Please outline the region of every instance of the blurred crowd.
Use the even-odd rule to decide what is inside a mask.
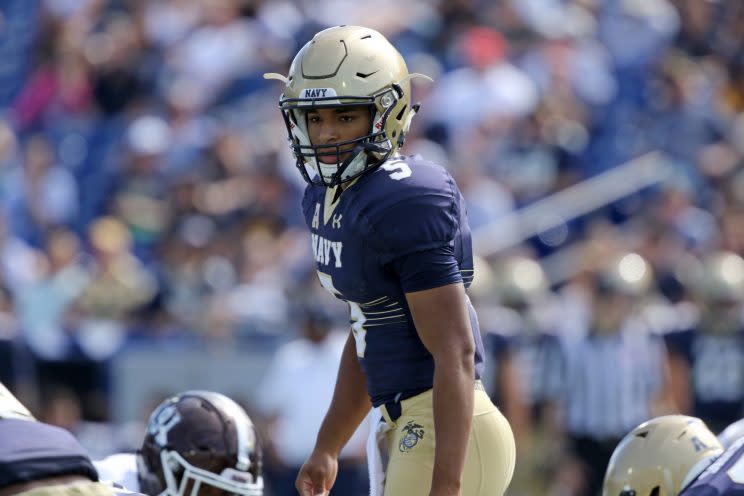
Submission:
[[[490,387],[515,427],[522,458],[513,494],[590,494],[596,484],[585,465],[607,451],[634,423],[660,411],[694,412],[700,396],[691,384],[700,379],[703,396],[725,376],[738,387],[722,392],[734,418],[744,412],[744,329],[732,323],[737,341],[708,349],[708,362],[719,366],[701,380],[694,371],[696,346],[683,333],[723,314],[690,283],[704,276],[709,256],[725,250],[730,257],[723,286],[742,283],[738,257],[744,253],[744,3],[736,0],[430,0],[355,2],[325,0],[4,0],[0,6],[0,375],[40,416],[70,427],[80,420],[106,422],[111,418],[110,362],[125,350],[141,347],[162,350],[164,359],[177,360],[179,347],[275,350],[281,343],[305,336],[303,322],[320,307],[342,325],[345,309],[319,293],[309,239],[299,212],[303,183],[287,147],[286,131],[277,108],[280,86],[261,77],[264,72],[286,73],[293,55],[318,29],[339,24],[361,24],[383,31],[407,59],[410,71],[432,75],[435,84],[414,82],[414,99],[423,104],[404,150],[441,162],[452,172],[467,198],[471,225],[476,233],[524,207],[651,151],[659,151],[671,173],[665,180],[575,218],[568,217],[511,248],[483,252],[473,294],[492,353]],[[613,423],[584,417],[606,393],[615,411],[595,414],[605,420],[642,397],[644,402]],[[505,269],[531,287],[510,300]],[[636,372],[626,388],[624,379],[597,371],[608,365]],[[724,298],[727,312],[740,311],[744,295],[736,289]],[[600,349],[596,335],[616,340],[631,335],[624,348]],[[540,374],[548,374],[543,389],[519,384]],[[550,414],[525,414],[525,407],[546,406]],[[275,414],[245,397],[249,410]],[[632,291],[613,283],[630,278]],[[610,382],[585,386],[597,377]]]

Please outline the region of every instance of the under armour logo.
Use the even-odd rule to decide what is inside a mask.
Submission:
[[[332,227],[335,228],[340,228],[341,226],[340,222],[342,217],[342,214],[338,214],[340,215],[333,215],[332,222]]]

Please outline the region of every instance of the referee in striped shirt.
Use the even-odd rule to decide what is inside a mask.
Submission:
[[[588,274],[586,290],[588,308],[585,331],[576,338],[564,342],[566,373],[565,389],[562,394],[562,406],[566,439],[574,467],[578,466],[584,477],[579,486],[573,489],[573,493],[589,496],[600,495],[603,475],[612,452],[625,433],[643,421],[668,410],[667,392],[668,368],[665,347],[660,337],[651,332],[644,319],[641,309],[652,283],[651,268],[639,254],[625,253]]]

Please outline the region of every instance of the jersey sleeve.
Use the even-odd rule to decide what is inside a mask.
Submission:
[[[369,228],[370,239],[377,244],[385,262],[414,253],[451,245],[457,233],[458,225],[458,207],[453,183],[444,182],[437,188],[412,188],[406,191],[403,198],[385,206],[371,216]]]
[[[735,441],[744,438],[744,419],[741,419],[727,426],[718,436],[718,439],[725,448],[728,448],[733,445]]]
[[[443,182],[440,187],[408,191],[406,197],[388,206],[375,215],[370,222],[368,238],[376,245],[382,264],[388,266],[399,279],[404,292],[418,291],[463,281],[455,255],[455,244],[459,226],[459,210],[454,184],[450,182]]]
[[[435,288],[462,281],[462,276],[454,256],[454,251],[451,246],[442,246],[424,251],[408,254],[394,259],[391,263],[391,267],[397,275],[402,289],[407,293]]]

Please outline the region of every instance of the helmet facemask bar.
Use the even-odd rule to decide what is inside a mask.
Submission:
[[[164,449],[160,455],[163,473],[167,487],[157,496],[199,496],[202,486],[212,487],[231,494],[245,496],[263,496],[263,479],[259,476],[255,482],[251,473],[241,471],[228,467],[219,474],[195,467],[184,459],[178,452]],[[189,482],[193,483],[189,491]]]
[[[394,150],[392,138],[386,135],[386,123],[400,99],[394,87],[389,87],[372,96],[340,96],[306,99],[298,98],[284,99],[280,100],[280,107],[288,132],[288,138],[296,159],[296,166],[308,184],[332,187],[354,179],[384,163]],[[370,124],[368,134],[355,139],[331,144],[314,145],[310,142],[306,119],[308,110],[324,108],[361,107],[367,105],[370,109]],[[320,156],[332,156],[336,154],[336,163],[326,164],[319,160]],[[350,154],[342,163],[339,158],[346,154]],[[314,179],[308,169],[312,169],[317,174]]]

